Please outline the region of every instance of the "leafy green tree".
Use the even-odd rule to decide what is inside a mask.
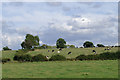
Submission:
[[[34,36],[30,34],[26,34],[26,37],[25,42],[24,40],[21,44],[22,49],[26,49],[24,48],[30,49],[34,47],[39,46],[39,37],[38,36]]]
[[[98,47],[106,47],[102,44],[97,44]]]
[[[75,48],[75,46],[74,45],[70,45],[70,48]]]
[[[94,47],[94,44],[91,42],[88,41],[84,42],[83,46],[86,48],[89,47]]]
[[[66,48],[67,47],[66,44],[65,46],[66,42],[64,39],[60,38],[56,41],[56,44],[57,48]]]

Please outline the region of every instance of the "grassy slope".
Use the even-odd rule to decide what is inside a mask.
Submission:
[[[68,58],[74,58],[79,55],[82,54],[87,54],[85,55],[91,54],[95,54],[93,53],[92,52],[93,49],[96,50],[97,54],[99,54],[103,52],[107,52],[103,50],[106,48],[74,48],[72,49],[62,49],[64,50],[59,53],[60,54],[66,56]],[[51,52],[52,49],[41,49],[37,51],[30,51],[26,54],[36,55],[37,54],[42,54],[46,56],[51,56],[55,54],[57,54],[57,49],[54,49],[56,51],[54,53],[50,52],[47,51],[50,50]],[[2,53],[2,57],[5,58],[9,58],[13,59],[13,57],[16,52],[17,51],[3,51]],[[119,49],[117,47],[115,48],[113,48],[109,51],[111,52],[115,52]],[[67,54],[70,50],[72,53],[73,54],[67,55]]]
[[[3,73],[3,78],[117,78],[118,76],[118,61],[116,60],[106,60],[104,61],[66,61],[58,62],[60,61],[54,62],[56,61],[50,62],[41,62],[25,63],[7,63],[2,65],[3,67],[2,71]]]
[[[13,51],[2,51],[2,58],[11,58],[9,59],[13,60],[13,58],[16,52],[16,50],[11,50]]]

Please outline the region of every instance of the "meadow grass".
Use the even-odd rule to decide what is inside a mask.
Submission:
[[[65,56],[67,58],[74,58],[81,54],[89,55],[90,54],[95,54],[91,52],[93,51],[91,50],[96,50],[97,54],[104,53],[102,52],[106,52],[108,51],[103,50],[106,48],[101,48],[97,47],[99,48],[68,48],[64,49],[61,51],[59,52],[61,53],[57,53],[58,49],[54,49],[55,51],[56,52],[52,52],[53,49],[41,49],[34,51],[30,51],[26,54],[29,54],[33,56],[39,54],[43,54],[43,55],[51,57],[52,55],[59,54]],[[11,50],[13,51],[2,51],[2,58],[11,58],[9,59],[13,60],[13,58],[16,52],[16,50]],[[118,51],[118,47],[114,47],[116,48],[113,48],[110,50],[108,52],[114,52]],[[68,51],[69,53],[71,50],[72,54],[68,55]],[[47,51],[50,50],[50,52]]]
[[[2,77],[5,78],[118,78],[118,61],[116,60],[107,60],[101,61],[103,60],[100,60],[96,61],[57,61],[41,62],[34,62],[30,63],[32,62],[21,63],[17,62],[11,63],[13,62],[3,64],[2,67]]]
[[[118,61],[116,60],[100,60],[96,61],[95,60],[91,61],[57,61],[39,62],[27,62],[21,63],[13,61],[11,62],[6,63],[2,65],[2,77],[5,78],[118,78]],[[69,49],[63,49],[59,54],[63,55],[68,58],[74,58],[79,55],[82,54],[88,55],[91,54],[95,54],[91,52],[93,49],[96,50],[97,54],[99,54],[103,52],[107,52],[108,51],[104,51],[105,48],[71,48]],[[55,52],[53,54],[52,51],[51,53],[52,49],[40,49],[41,50],[30,51],[27,53],[25,54],[29,54],[33,56],[39,54],[43,54],[43,55],[51,57],[53,55],[58,54],[57,51],[59,50],[55,49],[54,48]],[[2,51],[2,58],[10,58],[12,61],[15,54],[16,54],[16,50],[12,50],[10,51]],[[113,48],[109,51],[108,52],[114,52],[118,51],[118,48],[116,47],[114,48]],[[73,53],[69,55],[67,54],[70,51]],[[50,50],[50,52],[49,53],[48,50]]]

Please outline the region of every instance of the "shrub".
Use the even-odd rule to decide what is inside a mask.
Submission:
[[[78,56],[77,55],[76,60],[82,60],[80,61],[84,60],[87,60],[87,56],[83,54]]]
[[[13,59],[13,60],[18,61],[23,61],[27,62],[32,61],[32,56],[28,54],[16,54]]]
[[[85,59],[90,60],[94,60],[95,58],[94,57],[96,56],[90,55],[85,56],[88,57]]]
[[[13,50],[9,48],[8,47],[8,46],[4,47],[3,46],[3,50]]]
[[[65,61],[67,59],[62,55],[54,55],[48,60],[51,61]]]
[[[112,52],[105,52],[101,54],[100,53],[99,58],[102,60],[113,60],[117,59],[117,57],[116,53]]]
[[[78,60],[115,60],[119,58],[120,58],[120,52],[104,52],[104,53],[93,55],[80,55],[75,58]]]
[[[44,55],[40,54],[33,56],[32,60],[33,58],[33,61],[39,62],[37,61],[47,61],[47,59]]]
[[[11,61],[11,59],[7,58],[3,58],[2,61],[2,63],[5,63]]]

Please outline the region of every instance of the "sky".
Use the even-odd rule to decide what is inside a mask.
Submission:
[[[21,45],[20,45],[25,38],[26,34],[38,35],[40,39],[40,45],[45,44],[47,44],[53,46],[56,44],[57,39],[62,38],[68,43],[66,44],[72,44],[76,46],[77,47],[83,46],[84,41],[89,41],[93,42],[96,47],[96,44],[112,45],[116,45],[118,41],[118,3],[116,2],[3,2],[2,5],[2,21],[1,19],[2,27],[2,47],[7,46],[12,49],[14,50],[21,49]]]

